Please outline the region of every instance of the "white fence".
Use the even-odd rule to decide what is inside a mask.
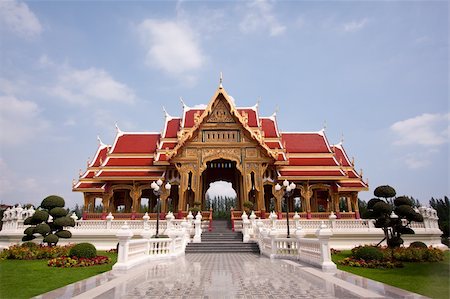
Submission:
[[[255,222],[254,214],[251,215],[252,221],[248,221],[248,217],[244,212],[242,216],[244,242],[254,239],[258,241],[261,254],[265,255],[271,258],[278,258],[299,260],[306,263],[316,266],[327,272],[337,270],[336,266],[331,259],[331,252],[329,244],[330,237],[334,234],[324,223],[320,223],[315,233],[316,238],[306,238],[303,230],[298,226],[292,238],[279,236],[277,226],[273,224],[270,229],[264,226],[263,221],[259,220]]]
[[[141,265],[152,260],[166,258],[173,258],[184,254],[186,245],[190,239],[186,232],[188,225],[186,221],[181,230],[171,230],[168,237],[158,238],[151,238],[152,234],[148,229],[145,229],[142,234],[142,239],[131,239],[135,235],[126,222],[117,233],[117,238],[119,239],[118,256],[118,262],[113,266],[113,270],[118,271],[125,271],[136,266]]]

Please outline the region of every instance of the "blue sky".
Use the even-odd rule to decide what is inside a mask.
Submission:
[[[278,108],[278,125],[282,131],[319,131],[326,122],[326,133],[331,144],[339,142],[343,134],[348,155],[355,157],[357,169],[363,168],[364,177],[369,179],[370,191],[359,193],[362,199],[370,199],[376,185],[387,184],[394,186],[398,193],[416,197],[426,204],[431,197],[449,196],[448,173],[449,136],[448,45],[449,9],[447,1],[382,1],[366,2],[334,1],[165,2],[145,1],[58,2],[52,1],[0,1],[0,198],[2,203],[39,203],[48,194],[59,194],[65,198],[69,207],[82,202],[82,194],[71,192],[71,183],[95,152],[98,134],[106,144],[114,141],[116,121],[123,131],[159,131],[163,129],[163,104],[171,115],[181,115],[180,95],[188,105],[206,104],[218,86],[219,73],[223,72],[225,89],[235,98],[237,106],[253,106],[260,97],[260,115],[270,115]]]

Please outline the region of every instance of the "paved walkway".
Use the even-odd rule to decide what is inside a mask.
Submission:
[[[115,274],[109,272],[36,297],[41,299],[66,298],[127,298],[131,299],[146,298],[253,298],[403,298],[425,298],[418,295],[340,271],[335,274],[324,273],[317,269],[291,261],[281,260],[273,260],[253,254],[200,254],[188,254],[178,259],[162,261],[130,271],[126,274]]]

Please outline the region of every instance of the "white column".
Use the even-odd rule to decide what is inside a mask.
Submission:
[[[327,272],[331,272],[336,271],[337,267],[331,259],[331,253],[329,245],[329,240],[330,238],[333,234],[331,230],[323,223],[322,224],[318,230],[316,231],[316,235],[319,240],[320,244],[321,262],[321,266],[323,271]]]
[[[129,242],[133,235],[133,233],[130,229],[126,221],[125,223],[117,233],[116,235],[119,241],[118,255],[118,259],[116,264],[113,266],[113,270],[126,270],[128,269],[127,264],[128,260]]]

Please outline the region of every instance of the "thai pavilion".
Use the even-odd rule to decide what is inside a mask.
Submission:
[[[265,218],[271,210],[281,211],[284,191],[274,187],[285,180],[296,183],[296,187],[288,201],[289,211],[299,207],[301,217],[305,219],[318,218],[327,218],[332,210],[339,218],[359,218],[358,192],[368,190],[368,183],[354,170],[354,161],[350,160],[341,143],[332,146],[328,141],[324,130],[316,132],[281,132],[277,126],[276,113],[268,117],[260,117],[257,105],[250,107],[237,107],[221,83],[205,109],[187,107],[183,101],[183,112],[181,117],[173,117],[166,113],[163,133],[143,132],[123,132],[117,126],[117,134],[112,145],[106,145],[99,140],[99,145],[94,157],[88,164],[85,173],[80,172],[79,182],[73,182],[73,190],[84,194],[84,219],[104,219],[110,211],[116,218],[141,219],[143,214],[142,203],[146,202],[150,212],[158,200],[150,184],[159,179],[172,185],[170,189],[161,188],[160,197],[162,213],[171,209],[177,217],[184,217],[189,207],[200,206],[202,210],[209,210],[205,197],[209,184],[216,181],[230,182],[237,195],[235,210],[243,210],[246,200],[254,203],[253,208],[261,218]],[[94,205],[102,203],[102,213],[94,213]]]

